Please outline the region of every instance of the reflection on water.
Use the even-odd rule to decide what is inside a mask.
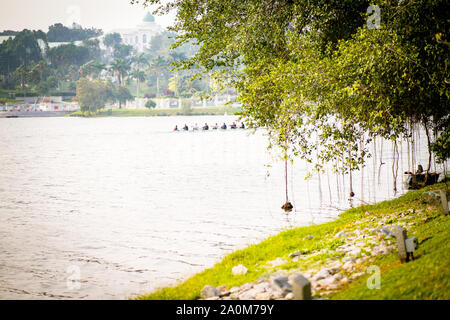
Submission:
[[[214,264],[231,251],[259,241],[285,228],[323,222],[335,218],[341,210],[348,208],[348,186],[340,175],[326,174],[309,180],[304,180],[308,167],[298,160],[289,169],[289,194],[295,210],[287,215],[279,208],[284,202],[284,163],[274,162],[266,150],[267,142],[261,130],[251,136],[248,131],[170,132],[174,125],[233,122],[233,117],[110,118],[94,119],[60,118],[0,119],[0,299],[121,299],[151,291],[158,287],[173,283]],[[361,201],[371,202],[392,197],[392,177],[386,169],[373,189],[375,175],[367,173],[362,194],[367,196],[366,201],[356,192],[355,206]],[[357,173],[354,177],[355,185],[360,182]],[[390,160],[386,156],[386,167]],[[369,166],[365,172],[372,172]]]

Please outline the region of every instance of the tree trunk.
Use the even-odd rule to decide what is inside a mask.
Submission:
[[[428,175],[431,168],[431,160],[432,156],[431,147],[430,135],[428,127],[426,121],[424,121],[424,125],[427,138],[428,154],[429,154],[427,170],[427,175]]]

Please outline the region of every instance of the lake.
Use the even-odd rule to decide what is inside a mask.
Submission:
[[[286,228],[330,221],[350,206],[348,199],[348,183],[344,183],[341,176],[330,173],[304,180],[308,167],[301,160],[288,167],[289,194],[296,210],[286,215],[280,208],[285,201],[284,163],[273,158],[266,149],[268,142],[262,129],[253,134],[248,130],[236,130],[199,132],[171,132],[175,125],[231,123],[237,118],[231,116],[199,117],[100,118],[96,119],[72,118],[34,118],[0,119],[0,299],[124,299],[152,291],[159,287],[174,283],[215,264],[232,251],[260,241]],[[360,190],[361,174],[354,174],[355,206],[362,201],[370,203],[394,197],[391,172],[392,152],[387,145],[384,151],[385,170],[375,174],[369,161],[362,178],[365,183]],[[406,147],[402,147],[404,156],[399,171],[399,182],[406,167]],[[418,159],[425,167],[427,154]]]

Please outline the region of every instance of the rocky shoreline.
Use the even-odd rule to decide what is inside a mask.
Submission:
[[[373,217],[368,217],[353,223],[352,228],[340,231],[332,236],[325,237],[326,240],[333,240],[337,244],[335,248],[308,252],[300,248],[286,257],[280,257],[268,262],[263,267],[269,271],[256,281],[230,288],[223,286],[215,287],[208,285],[203,288],[200,294],[202,300],[290,300],[294,299],[292,287],[294,277],[300,274],[310,282],[312,296],[316,299],[324,299],[328,295],[343,288],[347,284],[356,280],[366,274],[367,268],[377,256],[389,254],[396,250],[395,240],[392,221],[398,226],[408,229],[415,223],[411,220],[418,215],[423,215],[426,220],[426,214],[421,210],[417,211],[410,209],[405,212],[400,212],[387,215],[381,219]],[[304,269],[283,269],[283,265],[287,265],[291,261],[296,262],[302,260],[307,262],[308,268]],[[246,266],[238,265],[232,271],[234,275],[245,274],[247,270]],[[314,235],[306,236],[304,240],[314,241]],[[324,259],[314,259],[323,254],[331,257]]]

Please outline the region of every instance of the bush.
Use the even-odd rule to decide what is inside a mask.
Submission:
[[[168,96],[174,96],[174,92],[172,90],[168,89],[163,89],[163,95]]]
[[[156,107],[156,103],[152,100],[148,100],[145,105],[146,108],[151,109]]]

